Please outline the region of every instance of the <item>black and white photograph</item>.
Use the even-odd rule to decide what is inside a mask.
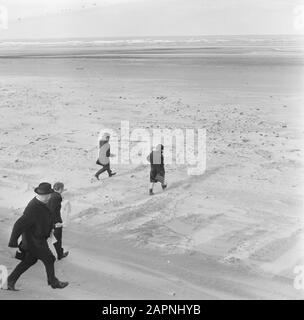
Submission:
[[[109,302],[102,314],[132,317],[142,310],[115,307],[110,302],[125,300],[173,301],[202,300],[304,300],[304,294],[304,125],[304,0],[0,0],[0,300],[100,300]],[[202,312],[198,305],[189,304],[181,311],[178,304],[150,307],[147,313],[168,316],[177,314],[196,315]]]

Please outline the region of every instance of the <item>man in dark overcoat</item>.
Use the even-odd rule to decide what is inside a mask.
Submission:
[[[22,216],[18,219],[14,225],[9,242],[9,247],[14,248],[18,248],[18,240],[21,235],[22,237],[22,241],[20,245],[25,254],[21,262],[16,267],[8,277],[7,282],[7,289],[9,290],[16,291],[15,284],[21,275],[39,260],[41,260],[45,267],[47,275],[48,284],[53,288],[58,288],[62,289],[68,285],[68,282],[60,282],[55,276],[54,263],[56,259],[49,248],[47,240],[50,236],[54,225],[53,215],[47,206],[50,196],[54,191],[49,183],[43,182],[35,190],[36,196],[28,204],[24,211]]]

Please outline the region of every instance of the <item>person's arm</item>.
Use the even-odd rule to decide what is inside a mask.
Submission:
[[[17,248],[18,246],[18,240],[21,235],[29,228],[34,224],[35,220],[35,212],[33,211],[27,211],[27,209],[26,209],[23,215],[16,222],[13,227],[13,228],[9,242],[8,246],[12,248]]]

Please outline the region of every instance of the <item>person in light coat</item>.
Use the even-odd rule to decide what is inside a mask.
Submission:
[[[111,171],[110,166],[110,157],[111,157],[115,156],[110,152],[110,146],[109,142],[110,138],[110,134],[106,133],[102,136],[102,138],[99,142],[99,156],[96,162],[96,164],[100,165],[103,167],[95,173],[95,176],[98,181],[99,179],[99,175],[106,171],[107,171],[108,174],[110,178],[111,177],[116,174]]]

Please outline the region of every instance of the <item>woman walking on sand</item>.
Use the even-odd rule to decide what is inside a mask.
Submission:
[[[168,186],[165,182],[165,178],[164,159],[163,154],[164,146],[160,144],[156,146],[156,150],[151,152],[147,158],[151,165],[150,178],[150,186],[149,193],[150,195],[154,195],[153,191],[154,185],[155,183],[160,182],[163,190]]]
[[[99,142],[99,156],[96,162],[96,164],[101,165],[102,167],[95,175],[96,179],[99,180],[99,175],[104,172],[107,171],[109,176],[110,177],[116,174],[111,171],[110,166],[110,160],[109,158],[114,156],[114,155],[110,153],[110,146],[109,142],[110,138],[110,134],[106,133],[102,136],[102,138]]]

